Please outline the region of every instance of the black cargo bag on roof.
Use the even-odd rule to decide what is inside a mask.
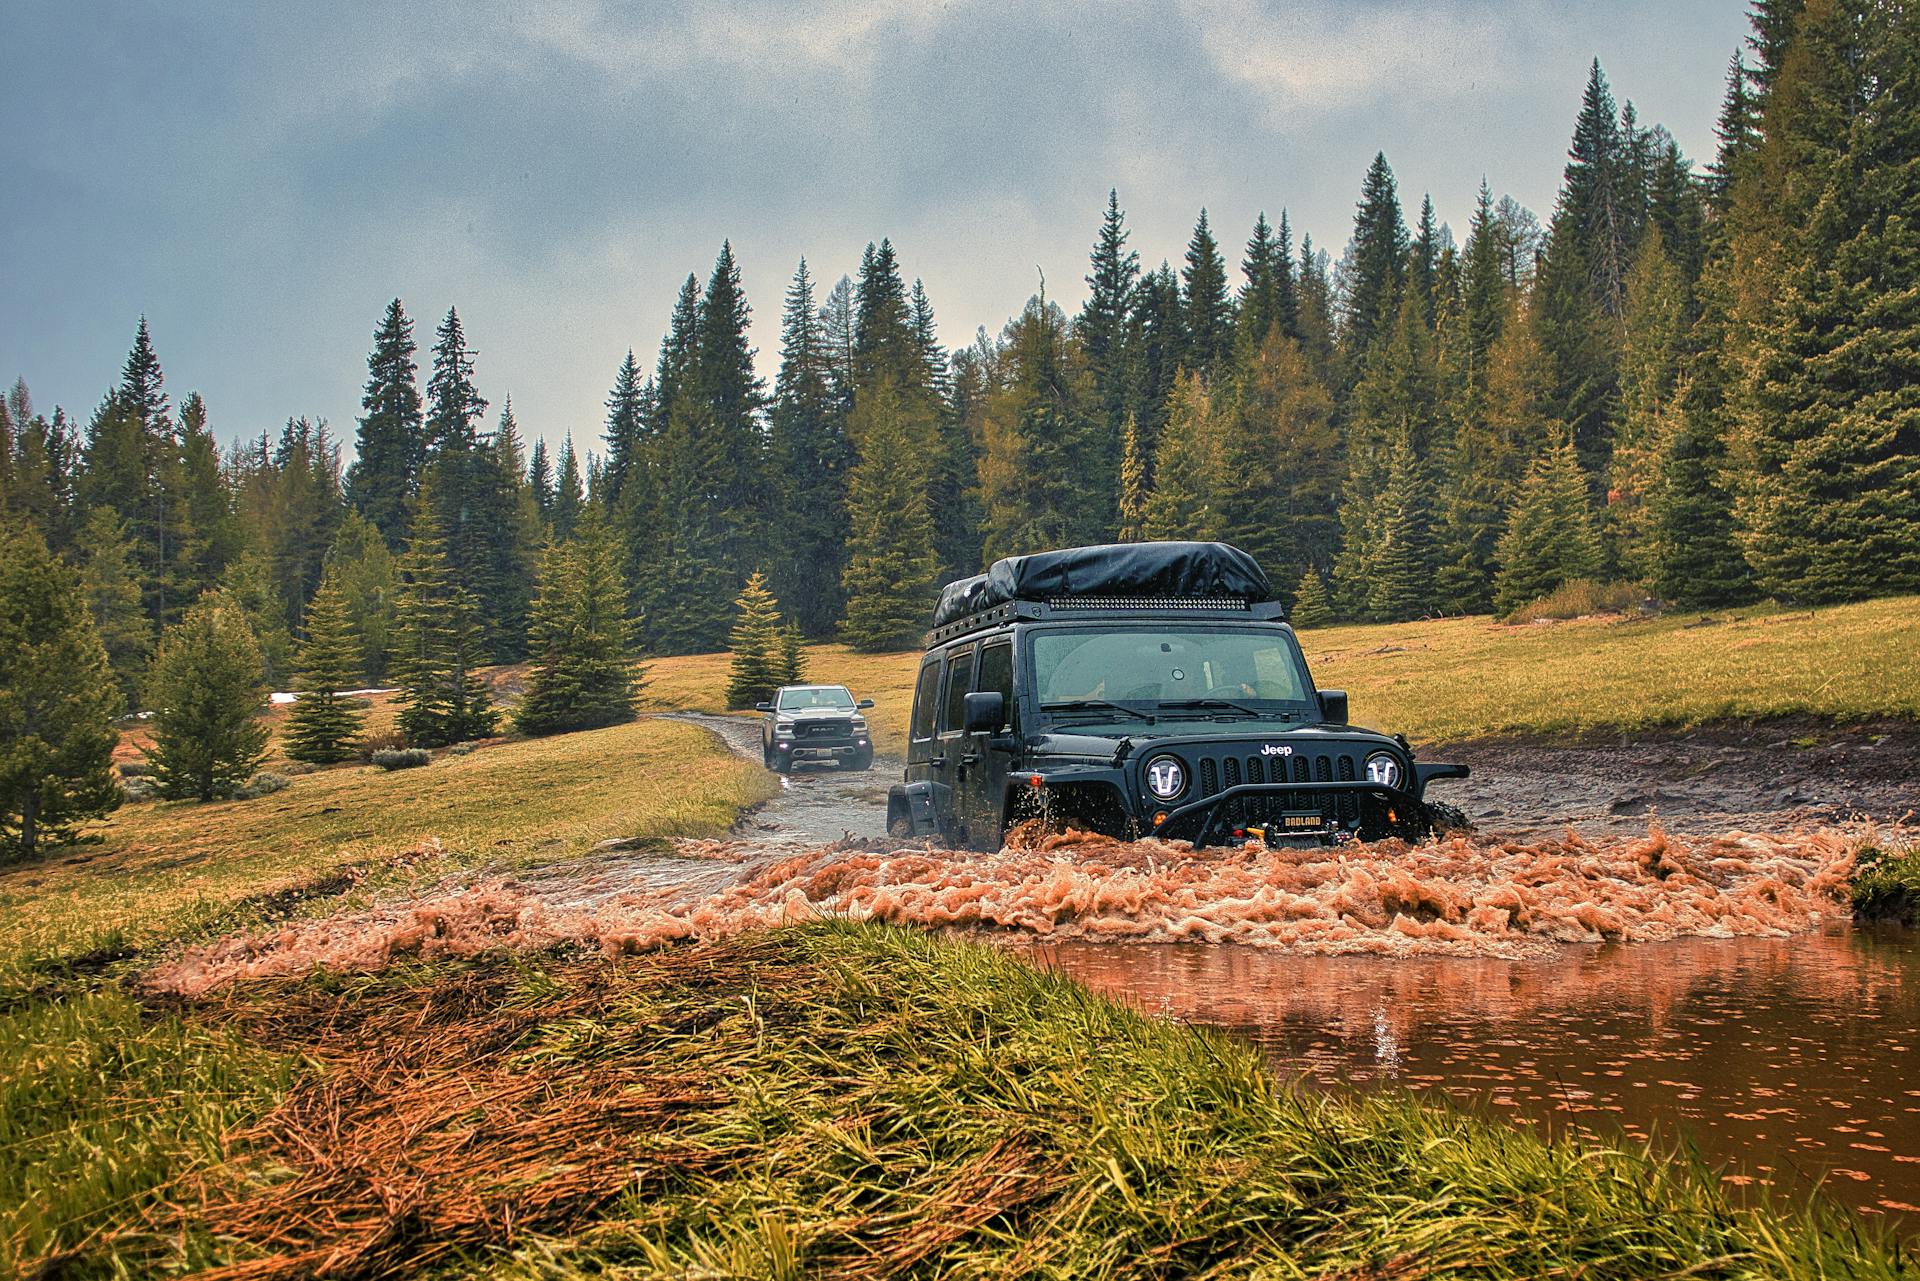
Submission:
[[[1218,542],[1150,542],[1088,546],[1005,558],[994,563],[986,574],[955,581],[943,589],[932,625],[940,627],[981,610],[1013,600],[1052,601],[1075,597],[1171,598],[1226,598],[1255,602],[1269,599],[1272,585],[1253,558],[1238,548]]]

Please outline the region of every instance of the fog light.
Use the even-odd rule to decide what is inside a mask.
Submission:
[[[790,744],[785,742],[776,742],[776,750],[781,751],[785,751],[790,750]]]
[[[1168,814],[1165,810],[1154,813],[1152,821],[1154,826],[1157,827],[1167,822]]]

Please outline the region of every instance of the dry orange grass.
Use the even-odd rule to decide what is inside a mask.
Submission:
[[[1649,617],[1608,616],[1507,627],[1481,615],[1392,625],[1340,626],[1303,631],[1300,636],[1318,685],[1350,691],[1355,720],[1431,744],[1499,734],[1561,734],[1803,714],[1846,720],[1886,715],[1920,719],[1920,597],[1899,597],[1812,610],[1786,611],[1773,606]],[[836,644],[808,648],[808,679],[843,683],[878,704],[870,716],[882,752],[902,753],[920,651],[862,655]],[[647,698],[654,707],[722,712],[728,654],[653,660]]]

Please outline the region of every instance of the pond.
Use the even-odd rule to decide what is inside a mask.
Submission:
[[[1170,1018],[1232,1029],[1264,1047],[1281,1073],[1313,1088],[1410,1091],[1444,1096],[1469,1108],[1557,1134],[1579,1129],[1671,1146],[1687,1142],[1733,1186],[1769,1188],[1794,1200],[1817,1184],[1862,1215],[1920,1220],[1920,945],[1913,932],[1836,926],[1787,938],[1704,939],[1570,947],[1541,960],[1439,957],[1305,956],[1245,946],[1133,945],[1073,941],[1030,944],[1020,950],[1094,988]]]

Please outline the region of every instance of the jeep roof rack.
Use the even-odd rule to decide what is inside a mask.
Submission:
[[[1271,597],[1271,584],[1251,555],[1231,545],[1214,542],[1150,542],[1088,546],[1005,558],[994,563],[986,573],[949,583],[942,592],[927,640],[929,647],[979,629],[1014,620],[1106,614],[1118,611],[1282,618],[1278,605],[1256,610]]]

